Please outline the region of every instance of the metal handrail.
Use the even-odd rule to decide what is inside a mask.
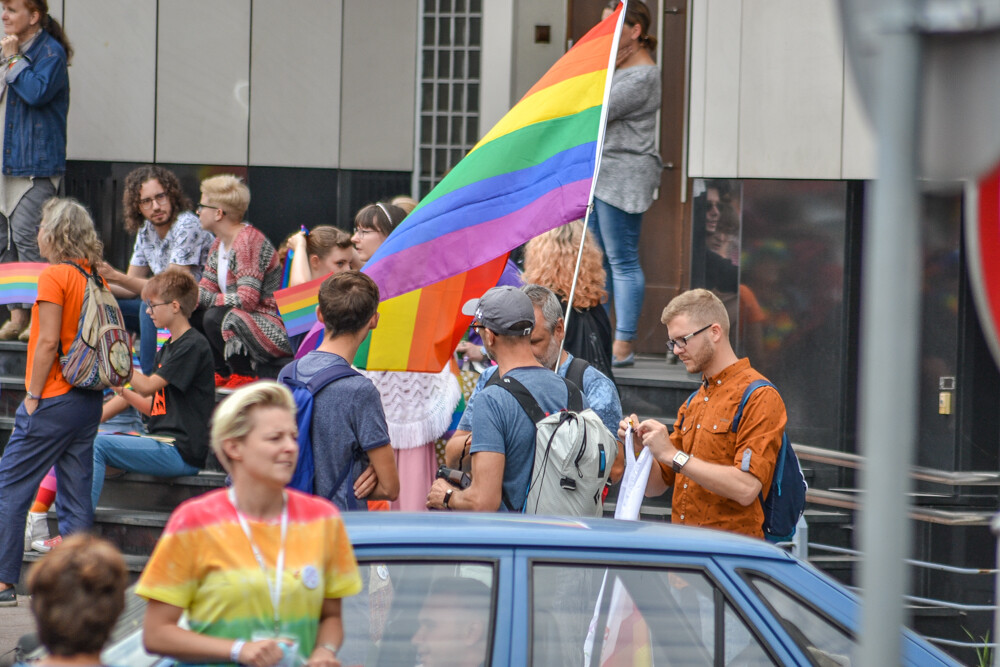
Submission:
[[[910,518],[930,523],[952,526],[974,526],[983,525],[988,526],[996,512],[990,511],[947,510],[927,508],[912,507],[909,513]],[[826,490],[808,489],[805,500],[812,503],[854,510],[860,509],[861,505],[856,496]]]
[[[974,471],[943,471],[914,465],[911,469],[911,475],[914,479],[939,484],[953,486],[1000,486],[1000,472]],[[793,443],[793,447],[799,459],[855,469],[864,467],[865,459],[860,455],[832,450],[803,444]]]
[[[906,563],[922,568],[942,571],[956,574],[969,575],[994,575],[998,573],[998,569],[978,568],[964,568],[938,563],[913,559],[906,559]],[[815,549],[828,552],[852,556],[860,558],[863,554],[858,550],[812,542],[809,543],[810,550]]]

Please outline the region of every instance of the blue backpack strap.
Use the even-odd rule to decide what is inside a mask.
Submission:
[[[320,390],[329,384],[342,378],[361,375],[354,368],[346,364],[338,364],[325,368],[313,376],[307,383],[297,378],[297,369],[298,359],[282,368],[277,379],[290,388],[294,393],[298,390],[306,390],[313,399]],[[290,487],[311,492],[312,478],[314,467],[310,451],[306,453],[303,447],[299,454],[300,462],[305,456],[308,462],[303,466],[297,466]],[[304,441],[311,446],[311,438],[308,431],[312,421],[313,403],[311,399],[299,412],[296,420],[300,430],[299,442],[301,447]],[[341,473],[333,488],[338,490],[347,478],[353,468],[349,463]],[[348,497],[349,503],[353,498],[349,492]]]
[[[731,428],[731,432],[737,432],[738,428],[745,406],[753,392],[762,387],[768,386],[776,389],[772,383],[766,380],[760,379],[750,383],[744,391],[736,413],[733,418]]]
[[[732,421],[731,431],[737,433],[745,406],[753,392],[762,387],[770,387],[778,391],[771,382],[762,379],[751,382],[744,391],[736,413]],[[782,436],[782,441],[777,456],[775,469],[772,476],[773,484],[778,495],[781,495],[781,483],[786,457],[782,455],[788,442],[787,434],[783,431]],[[764,502],[763,489],[758,497],[762,503]]]

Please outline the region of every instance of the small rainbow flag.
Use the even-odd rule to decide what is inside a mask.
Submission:
[[[46,263],[6,263],[0,265],[0,304],[33,303],[37,297],[38,279],[41,272],[50,265]]]
[[[289,336],[293,336],[307,332],[317,322],[316,309],[318,302],[318,294],[320,286],[327,276],[322,277],[299,285],[275,291],[274,296],[281,316]]]

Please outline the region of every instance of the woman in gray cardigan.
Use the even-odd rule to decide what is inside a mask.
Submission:
[[[630,0],[624,22],[608,105],[607,126],[590,227],[604,251],[604,262],[615,310],[616,324],[612,363],[616,368],[634,364],[633,344],[644,295],[645,281],[638,257],[639,235],[642,215],[651,205],[654,192],[659,185],[662,163],[656,149],[656,116],[661,101],[661,74],[652,57],[657,40],[648,34],[651,19],[648,8],[639,0]]]

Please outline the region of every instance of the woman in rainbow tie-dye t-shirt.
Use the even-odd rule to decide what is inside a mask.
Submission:
[[[139,582],[137,593],[149,600],[144,627],[145,649],[193,664],[305,665],[328,667],[339,665],[336,654],[343,641],[340,598],[360,592],[361,582],[355,556],[336,508],[327,500],[285,489],[297,462],[295,407],[288,389],[267,380],[238,389],[217,408],[212,427],[212,448],[232,477],[233,487],[210,492],[181,504],[172,515]],[[191,631],[176,625],[185,611]]]

